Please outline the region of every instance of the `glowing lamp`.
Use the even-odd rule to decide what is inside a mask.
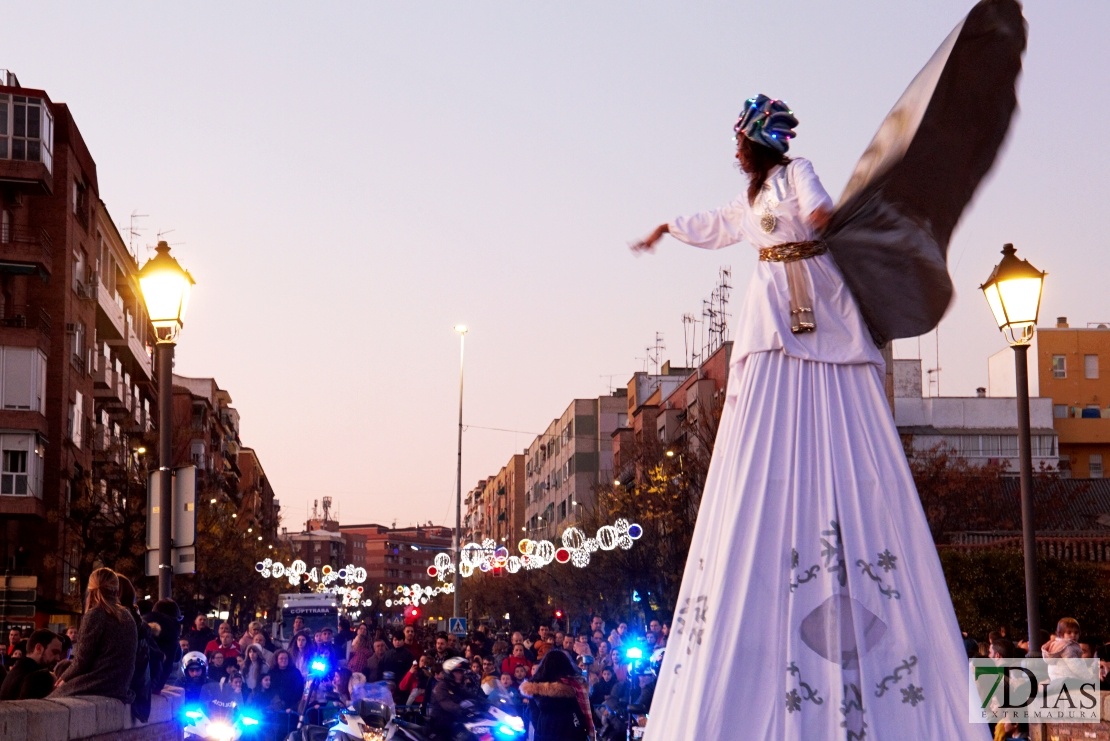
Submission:
[[[1045,273],[1036,269],[1028,261],[1017,258],[1015,247],[1007,242],[1002,251],[1003,257],[981,288],[994,315],[996,323],[1011,345],[1027,345],[1032,338],[1037,321]]]
[[[182,327],[190,291],[195,282],[189,273],[169,254],[170,248],[167,242],[159,241],[155,257],[148,261],[139,272],[140,287],[149,318],[156,331],[157,343],[174,343]]]

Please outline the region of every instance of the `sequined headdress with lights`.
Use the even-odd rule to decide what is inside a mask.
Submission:
[[[789,140],[796,135],[793,129],[799,123],[787,104],[782,101],[773,99],[761,94],[747,100],[733,130],[738,136],[742,135],[754,142],[772,149],[784,154],[789,149]]]

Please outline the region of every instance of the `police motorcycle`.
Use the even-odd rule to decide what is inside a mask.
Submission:
[[[449,739],[442,739],[437,737],[435,741],[518,741],[527,738],[526,730],[523,720],[518,716],[495,705],[474,704],[467,709],[467,714],[458,724],[458,731]],[[432,737],[428,728],[422,725],[394,717],[387,727],[386,741],[430,741]]]
[[[628,676],[630,684],[627,695],[622,696],[623,701],[615,703],[610,699],[602,707],[602,723],[598,734],[601,741],[638,741],[644,737],[649,715],[649,709],[657,678],[663,659],[665,648],[655,649],[648,658],[644,658],[644,649],[634,645],[625,650],[625,658],[629,666]]]
[[[326,687],[330,666],[327,660],[321,656],[315,656],[309,662],[305,687],[300,702],[296,727],[286,737],[286,741],[325,741],[328,737],[329,727],[337,722],[343,707],[336,697],[326,692],[321,693]]]
[[[216,714],[202,704],[188,704],[183,707],[182,714],[184,721],[184,741],[240,741],[247,738],[261,726],[261,720],[253,715],[245,712],[239,711],[228,714]]]
[[[250,736],[252,731],[260,725],[259,719],[241,709],[233,702],[224,702],[221,693],[224,687],[207,681],[207,660],[203,653],[192,651],[182,656],[182,687],[184,691],[184,701],[180,716],[185,738],[197,741],[238,741]]]
[[[461,703],[462,715],[454,719],[454,730],[449,737],[434,735],[428,727],[394,717],[386,741],[428,741],[433,738],[437,741],[519,741],[527,736],[523,720],[511,711],[511,706],[507,707],[495,701],[491,702],[477,699],[467,699]],[[465,659],[455,657],[443,662],[444,672],[450,672],[466,665]]]

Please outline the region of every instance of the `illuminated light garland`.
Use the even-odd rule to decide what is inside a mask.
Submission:
[[[286,579],[291,586],[299,586],[302,582],[315,585],[315,591],[334,594],[346,608],[369,607],[373,600],[364,597],[364,587],[360,585],[368,576],[365,568],[350,564],[337,569],[329,565],[324,565],[318,570],[314,568],[309,570],[306,563],[299,559],[287,565],[268,558],[256,563],[255,569],[264,578]]]
[[[589,538],[579,527],[569,527],[562,533],[560,547],[547,540],[538,541],[524,538],[516,545],[520,555],[510,555],[506,546],[499,546],[491,539],[466,544],[460,550],[459,574],[463,577],[470,577],[476,570],[485,573],[497,568],[503,568],[514,574],[523,569],[539,569],[555,562],[562,564],[571,563],[580,569],[589,566],[592,553],[618,549],[628,550],[643,534],[643,527],[622,518],[609,525],[601,526],[593,538]],[[456,570],[449,553],[436,554],[433,565],[427,569],[428,576],[447,582]]]
[[[454,593],[454,587],[451,582],[441,586],[431,587],[415,584],[408,586],[397,586],[394,591],[397,597],[385,600],[384,606],[389,607],[407,605],[417,606],[426,604],[432,598],[441,594],[449,594]]]
[[[336,569],[329,565],[322,566],[318,571],[315,567],[309,571],[307,565],[303,560],[297,559],[287,566],[281,562],[267,558],[255,564],[256,571],[265,578],[287,579],[291,586],[299,586],[302,582],[317,584],[323,587],[327,587],[338,582],[348,586],[365,582],[367,578],[366,569],[352,564]]]

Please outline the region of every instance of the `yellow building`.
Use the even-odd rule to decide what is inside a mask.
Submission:
[[[1071,328],[1064,317],[1060,317],[1055,328],[1038,329],[1038,350],[1036,359],[1041,395],[1052,398],[1054,405],[1054,424],[1058,434],[1061,462],[1070,465],[1072,476],[1079,478],[1103,478],[1105,462],[1110,462],[1110,324],[1094,324],[1084,328]]]
[[[1030,352],[1030,395],[1051,398],[1053,402],[1053,423],[1058,435],[1061,474],[1079,478],[1104,478],[1106,464],[1110,462],[1110,323],[1090,323],[1081,328],[1069,326],[1066,317],[1059,317],[1055,326],[1037,329]],[[1013,351],[1008,348],[993,355],[988,362],[990,396],[1014,395]]]

